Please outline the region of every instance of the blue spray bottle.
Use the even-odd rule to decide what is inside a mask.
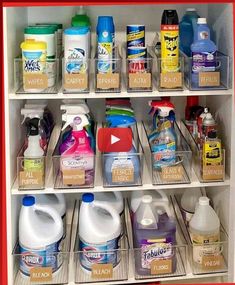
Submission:
[[[214,42],[210,40],[210,30],[207,24],[206,18],[198,18],[195,39],[192,45],[191,44],[192,58],[192,87],[197,88],[199,87],[199,72],[208,72],[215,71],[216,67],[216,54],[217,48]]]
[[[140,176],[140,163],[138,155],[136,155],[137,151],[133,139],[132,149],[128,152],[121,152],[117,153],[115,152],[109,153],[104,155],[104,176],[108,185],[114,185],[121,186],[137,184],[137,182]],[[136,119],[133,117],[118,115],[109,115],[111,116],[106,116],[106,120],[109,127],[113,128],[117,127],[122,128],[130,128],[136,126]],[[115,175],[117,169],[120,171],[121,170],[129,172],[126,176],[128,179],[121,181],[117,180],[117,175]],[[122,175],[123,178],[126,175]]]

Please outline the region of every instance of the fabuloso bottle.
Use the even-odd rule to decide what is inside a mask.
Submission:
[[[195,39],[192,45],[191,44],[192,60],[192,87],[200,87],[199,84],[199,73],[202,72],[208,72],[215,71],[216,67],[216,54],[217,48],[214,42],[210,40],[210,30],[208,26],[207,27],[207,22],[206,18],[198,18]]]
[[[113,39],[113,24],[112,17],[103,16],[99,16],[98,18],[97,31],[97,54],[98,60],[97,67],[98,73],[112,73],[113,66],[112,62],[113,56],[113,46],[114,48]]]
[[[179,25],[178,16],[176,10],[164,10],[162,17],[161,26],[161,70],[163,73],[168,72],[175,72],[178,70],[179,66]]]

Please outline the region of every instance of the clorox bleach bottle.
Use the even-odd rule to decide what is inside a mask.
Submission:
[[[36,204],[50,207],[56,210],[60,215],[63,221],[63,225],[64,239],[66,235],[66,203],[64,194],[41,194],[39,195],[35,195],[36,203]]]
[[[83,269],[88,272],[92,270],[92,265],[97,264],[112,264],[114,268],[120,262],[120,256],[116,250],[119,248],[119,240],[121,232],[121,220],[119,215],[117,211],[110,205],[106,202],[95,201],[93,193],[87,193],[82,195],[82,201],[80,209],[79,222],[79,235],[80,241],[79,250],[83,251],[83,254],[80,255],[80,261]],[[110,214],[108,215],[98,209],[102,209]]]
[[[52,207],[39,205],[35,203],[35,198],[32,196],[27,196],[23,198],[22,208],[20,212],[19,223],[19,241],[21,258],[20,259],[20,270],[23,276],[30,276],[30,270],[34,267],[51,267],[53,273],[59,270],[63,262],[63,256],[58,253],[62,250],[63,230],[63,223],[60,214],[54,209]]]

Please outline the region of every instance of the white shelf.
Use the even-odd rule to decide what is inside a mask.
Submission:
[[[78,94],[74,93],[68,94],[64,94],[60,88],[59,92],[56,94],[21,94],[9,93],[9,99],[15,100],[30,99],[81,99],[112,98],[122,97],[123,98],[140,98],[147,97],[145,98],[155,97],[162,97],[175,96],[173,97],[182,96],[232,96],[233,89],[225,90],[219,90],[197,91],[191,91],[187,89],[180,91],[174,91],[160,92],[154,88],[152,92],[127,92],[125,87],[121,89],[123,90],[119,93],[106,93],[108,92],[100,93],[94,93],[94,89],[87,93]]]

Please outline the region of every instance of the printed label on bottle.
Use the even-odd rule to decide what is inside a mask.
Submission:
[[[203,163],[207,165],[220,165],[222,161],[221,144],[219,141],[209,141],[209,140],[204,142],[203,151]]]
[[[192,72],[195,73],[204,72],[208,72],[215,71],[216,67],[216,59],[215,61],[216,52],[193,52],[192,55]]]
[[[86,60],[86,57],[85,50],[80,48],[70,48],[69,50],[68,48],[68,53],[65,64],[65,69],[68,74],[74,74],[78,73],[85,74],[88,68],[88,64]]]
[[[195,263],[202,264],[203,258],[204,256],[209,255],[216,255],[220,254],[221,249],[221,245],[219,244],[215,244],[220,241],[219,234],[220,233],[213,235],[204,235],[190,234],[193,245],[193,260]]]
[[[164,238],[156,240],[142,240],[141,243],[141,264],[142,268],[149,269],[151,269],[151,264],[154,260],[163,259],[167,260],[168,259],[172,259],[174,255],[174,251],[172,245],[172,239],[168,237],[169,238]]]
[[[134,166],[130,158],[126,157],[128,158],[115,158],[111,168],[112,174],[112,182],[115,183],[130,183],[134,182]]]
[[[82,155],[80,156],[75,156],[61,157],[61,169],[64,170],[76,169],[92,170],[94,167],[94,155],[87,155],[82,156]]]
[[[111,73],[112,71],[112,52],[113,46],[112,42],[109,42],[105,43],[98,43],[98,61],[97,65],[98,73]]]
[[[160,139],[159,141],[159,146],[157,143],[156,145],[154,144],[152,145],[153,157],[153,162],[154,168],[156,168],[164,166],[168,166],[175,163],[176,157],[175,155],[176,147],[175,141],[171,141],[167,143],[162,143],[162,145]]]
[[[83,253],[80,254],[80,261],[82,266],[86,269],[90,271],[92,270],[92,266],[95,264],[112,264],[114,268],[119,262],[120,260],[120,253],[118,252],[119,244],[119,238],[117,238],[102,244],[91,244],[87,243],[84,241],[80,240],[80,249]]]
[[[61,266],[63,262],[63,254],[62,256],[61,252],[63,249],[63,239],[59,240],[59,241],[47,246],[44,248],[36,250],[33,250],[20,245],[20,270],[24,275],[29,276],[30,276],[30,272],[32,268],[51,267],[53,273],[57,271]]]

